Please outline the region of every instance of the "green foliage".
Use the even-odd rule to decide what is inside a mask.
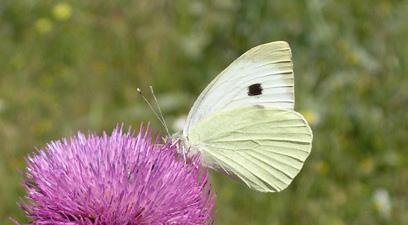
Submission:
[[[232,0],[202,1],[177,0],[173,1],[63,1],[1,0],[0,6],[0,224],[10,224],[9,216],[26,222],[16,203],[25,194],[20,185],[21,177],[18,171],[24,171],[24,156],[33,152],[35,146],[40,147],[50,140],[69,135],[78,130],[109,130],[120,122],[137,127],[140,122],[150,120],[157,129],[159,124],[135,91],[137,86],[147,91],[148,85],[153,85],[167,120],[171,124],[187,112],[194,100],[209,81],[239,55],[255,45],[276,40],[287,40],[291,45],[294,55],[297,101],[297,110],[302,112],[311,124],[315,135],[313,151],[303,170],[290,187],[281,193],[271,194],[256,193],[219,174],[213,174],[214,189],[218,192],[216,224],[325,224],[337,225],[408,224],[408,156],[405,151],[408,146],[408,44],[408,5],[406,1],[369,0],[353,1],[316,0],[304,1],[236,1]]]

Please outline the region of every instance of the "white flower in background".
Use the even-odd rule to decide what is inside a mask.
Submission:
[[[202,51],[208,43],[209,39],[208,35],[203,32],[198,31],[184,37],[181,42],[181,47],[187,56],[194,58],[198,58],[202,53]]]
[[[187,118],[187,116],[186,115],[182,115],[180,116],[173,121],[172,125],[172,129],[177,132],[180,131],[182,131],[184,127],[185,122]]]
[[[382,217],[383,216],[389,218],[391,214],[392,206],[390,198],[389,192],[383,188],[379,188],[374,192],[373,197],[373,202],[376,208]]]

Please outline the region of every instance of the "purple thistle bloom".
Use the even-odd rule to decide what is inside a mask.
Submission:
[[[27,190],[27,200],[22,206],[33,225],[136,225],[183,224],[187,225],[212,223],[211,211],[214,204],[214,196],[207,181],[209,171],[199,167],[199,157],[189,159],[187,163],[176,155],[176,146],[169,143],[161,145],[157,144],[159,139],[153,140],[151,131],[141,128],[136,136],[130,129],[124,133],[121,127],[116,127],[110,136],[105,133],[100,137],[95,134],[86,135],[79,133],[74,137],[52,142],[33,156],[27,158],[27,168],[25,186]]]

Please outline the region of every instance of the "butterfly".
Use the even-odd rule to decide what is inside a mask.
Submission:
[[[197,98],[187,117],[182,133],[174,135],[170,138],[184,156],[200,155],[203,166],[219,171],[239,180],[251,189],[263,192],[278,192],[286,189],[302,168],[311,151],[313,135],[310,127],[302,115],[294,111],[294,77],[291,50],[288,43],[283,41],[277,41],[260,45],[250,49],[233,62],[212,81]],[[145,100],[169,133],[160,109],[156,114],[151,104]],[[152,87],[150,92],[154,95]]]
[[[284,190],[293,180],[300,171],[311,151],[313,135],[310,127],[302,115],[294,111],[294,77],[291,50],[288,43],[283,41],[278,41],[260,45],[250,49],[233,62],[212,81],[198,97],[190,111],[179,139],[183,150],[191,154],[200,154],[203,165],[226,174],[237,179],[253,190],[264,192],[276,192]]]

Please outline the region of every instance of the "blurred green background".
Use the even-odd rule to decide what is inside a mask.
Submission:
[[[312,126],[315,135],[312,153],[303,170],[290,187],[281,193],[268,194],[256,193],[218,174],[213,173],[214,188],[217,193],[216,224],[264,225],[305,224],[343,225],[348,224],[408,224],[408,43],[408,1],[366,0],[244,1],[225,0],[205,1],[176,0],[112,1],[0,0],[0,224],[11,224],[8,218],[12,217],[24,222],[23,214],[16,203],[24,195],[19,171],[24,171],[24,157],[51,140],[69,135],[78,130],[110,131],[119,121],[137,128],[141,121],[150,121],[159,129],[157,121],[136,92],[137,86],[145,90],[152,84],[168,122],[175,129],[201,91],[215,75],[246,50],[259,44],[277,40],[287,40],[292,47],[296,81],[296,109],[303,113]]]

